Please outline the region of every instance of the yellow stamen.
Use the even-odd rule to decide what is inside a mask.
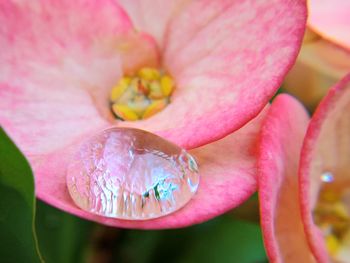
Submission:
[[[339,193],[335,192],[336,191],[330,190],[329,189],[327,190],[322,191],[321,196],[320,194],[320,198],[322,199],[322,201],[330,202],[334,202],[338,200],[339,198]]]
[[[173,79],[169,76],[167,75],[165,75],[161,77],[161,88],[163,95],[167,97],[171,95],[172,91],[173,91],[174,85]]]
[[[146,108],[149,107],[149,106],[151,102],[144,97],[146,96],[140,95],[138,96],[136,96],[133,101],[130,101],[127,105],[130,109],[131,110],[134,112],[141,118]]]
[[[131,79],[127,77],[123,77],[116,86],[112,89],[110,97],[111,101],[115,101],[119,99],[121,96],[127,89],[131,81]]]
[[[124,76],[112,90],[110,96],[111,108],[115,115],[121,119],[131,121],[148,118],[165,108],[170,101],[169,97],[172,93],[175,85],[173,79],[162,71],[148,67],[144,67],[139,70],[136,75]]]
[[[164,97],[161,87],[160,83],[155,81],[154,81],[150,83],[150,89],[149,98],[157,100],[158,99],[160,99]]]
[[[151,68],[146,68],[148,67],[144,68],[143,68],[138,71],[138,75],[139,77],[149,81],[156,80],[158,80],[160,78],[160,74],[158,70]]]
[[[320,190],[314,213],[314,221],[323,232],[327,248],[327,249],[333,260],[340,263],[341,254],[342,249],[345,253],[349,253],[349,247],[346,240],[346,233],[350,233],[350,214],[348,204],[345,200],[346,195],[346,191],[348,191],[349,187],[348,183],[340,181],[333,182],[329,182],[322,184]]]
[[[142,117],[144,119],[148,118],[159,112],[166,107],[167,103],[166,100],[162,99],[163,100],[156,100],[152,102],[148,108],[147,108]]]
[[[120,118],[124,120],[130,121],[134,121],[139,119],[138,115],[129,108],[128,106],[124,105],[113,104],[112,107],[114,113]]]
[[[326,236],[326,245],[329,252],[332,256],[336,255],[340,247],[340,245],[338,239],[333,235],[330,235]]]
[[[336,202],[338,203],[334,204],[334,213],[340,218],[344,220],[345,220],[349,219],[349,215],[350,216],[346,207],[342,202]]]

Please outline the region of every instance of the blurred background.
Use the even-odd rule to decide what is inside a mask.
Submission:
[[[182,229],[154,231],[130,230],[107,227],[72,216],[38,201],[37,208],[36,229],[41,252],[46,261],[56,263],[83,262],[93,263],[98,262],[145,263],[162,262],[173,263],[210,262],[254,262],[259,263],[268,262],[265,253],[259,223],[258,199],[255,195],[242,206],[229,213],[202,224]]]
[[[312,29],[308,28],[305,33],[303,43],[299,54],[296,63],[286,77],[282,87],[281,92],[286,92],[298,98],[312,114],[313,112],[320,101],[328,91],[328,89],[343,77],[350,71],[350,52],[347,48],[332,41],[324,38],[320,35],[314,32]]]

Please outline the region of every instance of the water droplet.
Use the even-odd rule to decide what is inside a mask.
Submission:
[[[328,251],[334,262],[348,262],[343,260],[347,258],[350,254],[350,182],[347,176],[343,176],[327,171],[320,176],[321,182],[318,198],[313,213],[314,223],[320,228],[323,233]]]
[[[321,176],[321,181],[324,182],[329,183],[333,181],[334,180],[333,175],[331,172],[324,172]]]
[[[111,128],[96,135],[84,142],[78,150],[68,168],[67,177],[67,184],[69,192],[76,205],[89,212],[108,217],[132,220],[143,220],[155,218],[169,214],[179,209],[188,203],[197,190],[199,182],[198,166],[193,157],[183,149],[154,134],[142,130],[127,128]]]

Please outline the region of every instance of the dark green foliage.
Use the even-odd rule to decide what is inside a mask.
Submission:
[[[1,128],[0,129],[0,231],[1,235],[0,240],[0,252],[1,262],[40,262],[40,256],[38,251],[34,227],[35,204],[34,191],[34,182],[32,172],[27,161]]]

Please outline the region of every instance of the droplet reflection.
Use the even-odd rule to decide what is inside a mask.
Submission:
[[[133,220],[142,220],[156,218],[173,212],[181,208],[190,200],[197,190],[199,181],[198,167],[193,157],[184,150],[160,137],[142,130],[127,128],[113,128],[104,131],[83,143],[69,166],[67,174],[67,185],[71,196],[75,203],[82,209],[102,216]]]
[[[322,174],[321,177],[321,181],[324,182],[329,183],[333,181],[334,180],[333,175],[333,174],[329,172],[326,172]]]

